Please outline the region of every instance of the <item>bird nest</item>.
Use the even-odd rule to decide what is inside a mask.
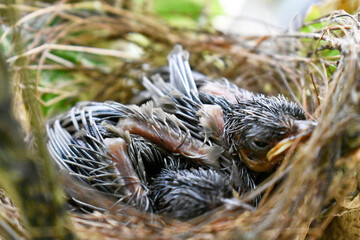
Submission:
[[[180,44],[191,53],[190,64],[195,70],[213,77],[225,77],[243,88],[268,95],[282,94],[303,106],[308,118],[318,121],[318,125],[309,140],[293,148],[278,168],[252,192],[240,197],[245,201],[262,194],[259,206],[253,211],[236,208],[221,207],[204,215],[185,222],[142,213],[135,209],[123,208],[121,214],[97,211],[90,213],[71,213],[73,231],[82,239],[140,239],[174,239],[181,238],[204,239],[220,238],[235,239],[316,239],[333,230],[325,230],[329,224],[341,227],[341,221],[331,222],[335,215],[354,214],[359,206],[359,196],[356,190],[360,165],[359,136],[360,132],[359,111],[360,23],[358,16],[339,11],[303,24],[301,30],[257,37],[230,36],[209,29],[193,30],[173,28],[151,15],[114,7],[105,3],[92,2],[50,5],[16,6],[8,7],[8,11],[19,10],[20,19],[9,19],[1,37],[2,44],[8,44],[5,53],[10,68],[14,89],[15,114],[20,121],[30,146],[37,134],[32,135],[34,115],[29,114],[29,105],[40,103],[42,107],[42,118],[46,119],[82,100],[94,100],[99,101],[112,100],[127,103],[135,99],[142,89],[139,79],[144,74],[159,66],[166,65],[166,56],[176,44]],[[6,196],[1,194],[1,217],[18,235],[27,238],[28,234],[18,222],[19,215]],[[89,191],[65,178],[61,184],[66,186],[75,185],[71,189],[89,202],[96,201],[104,208],[108,208],[113,204],[109,200],[89,195]],[[29,91],[35,92],[37,103],[22,101]],[[20,68],[27,71],[31,81],[23,81],[17,72]],[[21,28],[21,39],[17,38],[15,44],[10,41],[17,28]],[[19,201],[35,201],[29,199]]]

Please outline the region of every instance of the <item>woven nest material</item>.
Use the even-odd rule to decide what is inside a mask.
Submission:
[[[297,147],[295,154],[287,156],[279,168],[253,192],[243,196],[243,201],[263,192],[263,197],[257,209],[253,211],[220,208],[190,221],[182,222],[141,213],[134,209],[124,209],[121,215],[96,212],[87,214],[71,213],[74,232],[81,239],[176,239],[180,238],[205,239],[221,238],[232,239],[316,239],[322,237],[327,226],[331,223],[334,228],[342,226],[341,219],[330,223],[336,214],[355,218],[360,205],[357,190],[360,166],[359,136],[360,132],[359,110],[360,24],[358,17],[342,11],[337,11],[312,22],[304,24],[303,31],[256,37],[229,36],[216,32],[173,29],[163,22],[151,16],[117,8],[104,4],[84,2],[80,3],[30,7],[20,6],[23,16],[15,25],[22,27],[23,42],[27,44],[20,53],[6,52],[16,90],[15,95],[16,113],[27,136],[31,136],[31,118],[28,114],[28,103],[22,103],[22,83],[16,71],[21,67],[28,69],[36,87],[36,97],[45,108],[44,119],[81,100],[105,101],[109,99],[126,103],[142,90],[138,80],[141,75],[155,67],[166,65],[166,54],[179,42],[191,55],[191,65],[195,70],[214,77],[223,76],[244,88],[269,95],[282,94],[302,105],[309,117],[318,121],[319,125],[307,142]],[[20,236],[28,239],[28,234],[18,222],[19,215],[4,195],[1,195],[0,220]],[[64,70],[73,81],[47,81],[46,75],[51,70]],[[56,54],[60,51],[80,52],[89,57],[93,62],[78,61]],[[88,194],[87,190],[75,185],[72,190],[80,194]],[[2,35],[1,41],[5,41],[13,28],[9,27]],[[341,234],[345,237],[355,233],[345,230]],[[104,209],[112,204],[103,199]],[[63,184],[70,185],[69,179],[64,179]],[[17,60],[26,58],[26,63]],[[96,199],[92,195],[88,201]]]

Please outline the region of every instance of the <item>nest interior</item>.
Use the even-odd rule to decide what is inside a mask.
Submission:
[[[305,22],[300,30],[256,37],[230,36],[204,27],[196,29],[183,29],[175,28],[142,9],[122,8],[106,2],[61,2],[54,4],[38,3],[19,5],[0,5],[3,16],[0,42],[8,65],[13,92],[12,98],[15,115],[19,121],[31,154],[39,154],[43,137],[41,129],[46,119],[58,112],[64,111],[79,100],[113,100],[126,103],[143,89],[138,80],[143,73],[154,67],[166,65],[166,54],[178,43],[191,53],[191,66],[196,70],[212,77],[224,76],[244,88],[269,95],[283,94],[303,107],[309,118],[317,120],[319,124],[310,139],[286,157],[280,167],[253,192],[241,197],[245,201],[262,192],[264,197],[255,211],[222,208],[187,222],[182,222],[141,213],[133,209],[124,209],[121,215],[97,212],[86,214],[70,213],[71,224],[65,224],[67,229],[71,229],[80,239],[130,238],[145,238],[162,239],[183,238],[204,239],[208,238],[247,239],[328,239],[335,238],[353,239],[359,234],[356,221],[359,217],[358,175],[360,164],[359,80],[360,24],[358,15],[351,15],[343,11],[336,11],[320,18]],[[7,197],[1,194],[0,210],[1,227],[4,236],[28,238],[46,231],[31,230],[32,218],[47,219],[40,214],[25,212],[23,201],[36,203],[36,198],[30,194],[21,195],[7,187],[18,183],[11,178],[1,179],[1,185],[20,209],[22,218]],[[48,158],[44,153],[35,164],[44,165]],[[86,195],[86,190],[74,186],[74,191]],[[57,177],[46,174],[45,182]],[[72,185],[66,178],[59,185]],[[103,206],[111,204],[104,199]]]

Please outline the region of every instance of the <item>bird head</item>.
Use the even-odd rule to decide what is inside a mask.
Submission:
[[[231,147],[232,152],[237,153],[245,164],[251,169],[258,172],[268,171],[275,167],[283,158],[286,151],[291,147],[294,142],[301,140],[309,136],[316,125],[316,122],[306,120],[305,114],[303,110],[298,104],[289,101],[284,97],[280,95],[277,97],[267,97],[260,95],[246,101],[240,101],[239,99],[237,104],[232,105],[231,109],[225,113],[225,117],[224,138]]]

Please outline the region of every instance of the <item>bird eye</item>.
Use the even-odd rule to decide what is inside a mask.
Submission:
[[[261,141],[254,141],[254,143],[257,147],[262,148],[264,148],[268,146],[269,144],[265,142]]]

